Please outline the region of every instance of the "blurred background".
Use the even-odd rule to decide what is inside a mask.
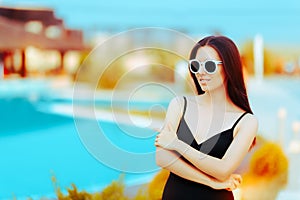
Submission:
[[[283,157],[274,157],[271,149],[267,155],[273,163],[267,165],[260,177],[264,185],[272,185],[276,195],[273,199],[300,199],[300,173],[297,169],[300,165],[300,36],[300,3],[295,0],[263,1],[254,0],[241,2],[237,0],[221,1],[161,1],[155,0],[150,2],[106,0],[67,1],[49,0],[0,0],[0,158],[0,199],[57,198],[57,186],[66,194],[66,188],[73,183],[81,190],[92,192],[100,191],[125,172],[126,194],[132,195],[138,186],[147,184],[160,169],[155,167],[153,142],[156,134],[151,130],[162,126],[169,100],[177,95],[192,95],[193,89],[188,74],[187,61],[190,50],[195,42],[208,35],[224,35],[232,39],[237,45],[241,53],[250,103],[259,121],[259,141],[272,142],[279,147]],[[150,153],[149,165],[151,169],[135,171],[124,167],[141,161],[128,159],[122,167],[107,160],[101,154],[119,158],[109,150],[100,139],[96,149],[93,142],[99,127],[112,144],[125,151],[137,153]],[[266,179],[266,174],[274,169],[274,177]],[[285,157],[289,163],[286,167],[279,165]],[[284,179],[277,177],[280,173],[288,173]],[[236,192],[237,198],[242,197],[242,192]],[[275,183],[276,187],[267,181]]]

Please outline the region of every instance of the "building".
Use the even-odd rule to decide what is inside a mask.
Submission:
[[[27,47],[33,47],[42,50],[54,50],[60,53],[60,65],[58,66],[59,70],[63,70],[64,66],[64,57],[67,52],[75,50],[78,51],[82,51],[86,48],[83,39],[83,32],[80,30],[72,30],[65,27],[62,19],[56,18],[53,10],[46,8],[25,8],[3,7],[0,6],[0,63],[3,67],[4,75],[8,75],[14,73],[18,74],[22,77],[26,77],[27,73],[26,63],[26,59],[32,59],[25,56]]]

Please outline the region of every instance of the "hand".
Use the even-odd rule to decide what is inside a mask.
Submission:
[[[178,141],[179,141],[175,131],[170,123],[168,123],[166,128],[165,126],[161,132],[156,136],[155,145],[155,146],[164,148],[165,149],[172,150],[176,150],[177,145]]]
[[[237,174],[232,174],[228,179],[222,182],[221,182],[217,180],[213,180],[212,185],[211,183],[211,187],[218,190],[219,189],[225,189],[229,191],[233,191],[233,190],[237,189],[242,182],[242,178],[241,175]]]

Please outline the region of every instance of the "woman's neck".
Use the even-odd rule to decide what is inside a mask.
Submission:
[[[206,91],[203,95],[203,103],[207,104],[208,105],[218,105],[226,103],[228,100],[225,88],[223,87],[218,87],[220,88],[209,91]]]
[[[207,107],[210,107],[217,110],[226,112],[227,111],[236,111],[237,109],[237,108],[232,102],[227,94],[225,88],[223,87],[221,87],[210,91],[206,91],[202,96],[201,94],[201,104]]]

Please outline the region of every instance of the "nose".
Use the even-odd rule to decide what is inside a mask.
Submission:
[[[204,75],[206,73],[204,69],[204,67],[202,63],[200,63],[200,65],[199,70],[197,74]]]

